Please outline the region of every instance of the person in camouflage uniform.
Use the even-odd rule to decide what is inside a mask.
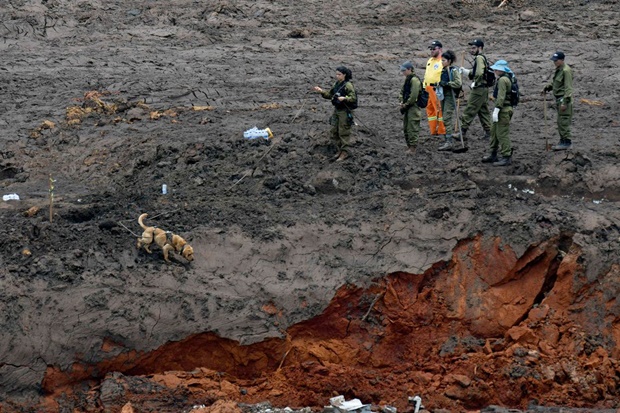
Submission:
[[[556,51],[550,59],[554,62],[556,68],[552,82],[544,87],[542,94],[551,91],[556,99],[557,121],[558,130],[560,137],[560,142],[551,148],[554,150],[566,150],[571,148],[572,143],[571,126],[573,114],[573,81],[572,70],[565,62],[565,54],[561,51]]]
[[[348,148],[350,144],[351,128],[354,123],[352,111],[357,105],[357,96],[354,87],[350,80],[352,79],[352,72],[344,66],[340,66],[336,68],[336,81],[331,89],[325,90],[318,86],[313,87],[315,91],[320,93],[324,99],[330,99],[334,107],[334,112],[330,119],[331,130],[330,131],[330,136],[337,149],[337,153],[334,159],[339,162],[349,157]]]
[[[410,61],[406,61],[400,67],[400,73],[405,77],[405,81],[401,89],[399,97],[400,105],[400,112],[404,115],[403,122],[403,126],[405,138],[409,153],[415,153],[416,148],[418,143],[422,113],[421,109],[417,106],[417,99],[422,88],[422,84],[419,78],[415,75],[413,65]]]
[[[488,140],[490,136],[491,120],[488,103],[489,99],[489,86],[486,81],[485,74],[488,67],[488,63],[486,57],[482,54],[484,46],[484,42],[480,38],[468,43],[471,47],[470,53],[474,58],[473,68],[469,70],[463,67],[458,70],[474,82],[471,85],[471,90],[466,107],[461,117],[461,126],[463,139],[467,140],[467,130],[477,115],[480,120],[485,133],[484,138]]]
[[[441,110],[443,114],[443,119],[446,131],[445,140],[444,144],[437,149],[440,151],[448,151],[453,149],[454,120],[453,119],[456,109],[456,100],[461,91],[462,83],[460,72],[453,66],[456,57],[453,51],[449,50],[442,54],[442,65],[443,67],[439,84],[442,90]]]
[[[492,116],[492,122],[490,144],[491,154],[482,159],[483,164],[492,162],[494,166],[507,166],[511,164],[512,158],[512,149],[509,134],[510,121],[513,115],[513,109],[511,101],[512,77],[512,72],[505,60],[498,60],[490,69],[494,70],[497,80],[495,85],[493,94],[495,106]],[[497,157],[498,149],[501,155],[500,159]]]

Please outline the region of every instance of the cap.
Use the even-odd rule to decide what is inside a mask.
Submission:
[[[400,66],[400,71],[404,71],[408,69],[413,69],[413,65],[411,61],[406,61],[401,65]]]
[[[442,44],[441,42],[437,40],[434,40],[430,43],[429,48],[430,50],[434,49],[438,47],[438,48],[442,48]]]
[[[493,64],[489,69],[503,71],[507,73],[512,73],[511,69],[508,66],[508,65],[507,61],[503,60],[499,60]]]
[[[565,55],[562,51],[558,51],[554,53],[550,59],[550,60],[555,61],[559,60],[563,60],[565,59]]]
[[[476,39],[468,43],[468,45],[479,47],[484,47],[484,43],[483,41],[479,39]]]

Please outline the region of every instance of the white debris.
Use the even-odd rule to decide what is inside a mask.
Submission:
[[[371,413],[370,404],[362,404],[359,399],[354,399],[346,401],[342,395],[340,395],[330,399],[330,405],[334,408],[334,411],[338,411],[342,413],[348,412],[361,413]]]
[[[3,195],[3,201],[16,200],[20,200],[19,195],[15,193],[11,193],[13,194],[9,194]]]

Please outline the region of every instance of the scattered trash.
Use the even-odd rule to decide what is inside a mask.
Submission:
[[[353,399],[345,402],[344,396],[340,395],[330,399],[330,406],[325,407],[324,411],[330,409],[335,412],[338,413],[352,412],[359,413],[371,413],[370,404],[362,404],[359,399]]]
[[[3,195],[3,199],[4,201],[15,200],[20,200],[19,196],[15,193],[11,193],[13,194],[9,194]]]
[[[586,98],[581,98],[580,101],[580,103],[584,103],[591,106],[603,106],[604,104],[602,101],[585,99]]]
[[[424,408],[421,403],[422,403],[422,400],[420,396],[417,395],[413,397],[408,397],[409,404],[410,403],[414,405],[414,413],[418,413],[421,408]]]
[[[36,215],[39,211],[41,209],[37,206],[33,206],[26,211],[24,212],[24,216],[28,217],[32,217]]]
[[[259,130],[256,126],[250,129],[249,129],[244,132],[244,138],[249,139],[256,139],[258,138],[269,139],[273,137],[273,134],[270,128],[260,129]]]
[[[166,195],[168,191],[167,190],[167,186],[168,185],[164,184],[162,186],[162,194]]]
[[[604,199],[599,199],[601,200],[593,200],[592,202],[595,204],[600,204],[602,203]]]
[[[535,192],[534,190],[528,189],[527,188],[525,189],[520,190],[524,193],[530,194],[534,194]],[[518,189],[517,187],[512,185],[513,184],[508,184],[508,188],[513,190],[514,191],[518,191]]]

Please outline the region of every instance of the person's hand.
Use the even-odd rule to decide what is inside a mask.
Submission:
[[[345,100],[345,97],[343,96],[339,96],[337,99],[341,102]]]
[[[552,89],[553,88],[548,85],[546,85],[541,91],[541,95],[543,95],[548,92],[552,90]]]
[[[499,119],[499,114],[500,110],[499,108],[495,108],[492,115],[492,119],[493,123],[497,123]]]
[[[403,105],[401,105],[400,109],[400,113],[404,115],[407,112],[407,108]]]
[[[560,112],[564,112],[566,110],[567,106],[565,104],[561,104],[560,107]]]
[[[314,91],[321,93],[323,92],[322,88],[318,86],[316,86],[312,89],[314,89]]]

